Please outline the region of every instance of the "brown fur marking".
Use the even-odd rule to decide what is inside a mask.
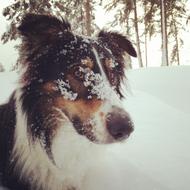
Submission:
[[[83,100],[81,99],[73,101],[67,100],[61,97],[60,97],[56,99],[56,101],[55,105],[59,108],[67,108],[68,113],[72,116],[72,115],[76,115],[80,117],[82,121],[83,121],[91,116],[98,111],[103,102],[100,100]]]

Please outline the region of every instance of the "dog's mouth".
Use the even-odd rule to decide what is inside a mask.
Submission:
[[[98,141],[93,132],[93,127],[91,122],[89,122],[93,120],[89,120],[88,122],[83,123],[80,119],[79,117],[75,116],[72,120],[73,125],[76,130],[79,134],[87,137],[87,139],[89,139],[91,141],[97,143],[95,142],[99,142]]]

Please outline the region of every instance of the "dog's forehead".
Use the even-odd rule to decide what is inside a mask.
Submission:
[[[81,65],[86,66],[92,70],[96,73],[101,73],[100,71],[102,66],[100,65],[106,66],[106,59],[113,57],[113,62],[115,62],[115,58],[112,55],[109,49],[105,47],[103,43],[101,43],[98,39],[94,38],[89,38],[81,36],[68,34],[70,35],[66,36],[63,34],[47,45],[41,47],[38,54],[33,57],[35,64],[30,64],[27,72],[31,73],[32,76],[29,78],[38,78],[43,79],[43,81],[53,80],[59,78],[63,73],[65,74],[68,72],[72,71],[70,68],[76,65]],[[38,67],[38,73],[34,72]]]
[[[82,97],[86,99],[92,99],[95,95],[97,99],[105,99],[106,95],[108,97],[109,87],[107,79],[104,68],[106,60],[102,61],[100,55],[102,53],[103,48],[97,40],[83,37],[79,37],[75,36],[69,41],[60,41],[57,52],[58,62],[56,58],[57,64],[50,64],[52,65],[51,69],[47,69],[48,75],[48,81],[42,88],[49,93],[53,93],[54,91],[59,92],[65,99],[74,100],[78,97],[80,98]],[[42,73],[46,76],[47,74]],[[50,78],[49,76],[53,76]]]
[[[67,59],[75,59],[79,61],[79,60],[87,58],[87,59],[90,58],[94,61],[95,61],[95,57],[94,52],[95,50],[99,56],[99,58],[103,58],[104,57],[109,58],[113,57],[111,50],[104,46],[104,44],[96,38],[89,38],[91,37],[73,35],[73,36],[70,40],[66,40],[66,42],[64,37],[61,41],[61,45],[59,49],[59,54],[67,57]]]

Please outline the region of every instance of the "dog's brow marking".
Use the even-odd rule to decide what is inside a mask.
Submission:
[[[107,77],[105,72],[104,71],[103,67],[101,63],[96,49],[94,47],[92,50],[95,56],[97,63],[99,67],[102,78],[105,85],[104,91],[106,98],[106,99],[110,99],[111,98],[111,102],[115,101],[114,102],[114,105],[115,103],[115,102],[118,102],[114,100],[118,100],[118,99],[113,89],[110,84],[108,77]],[[109,96],[110,98],[108,98]]]
[[[105,73],[101,63],[97,52],[95,48],[92,49],[94,54],[99,67],[101,73],[104,80],[104,81],[108,82],[109,85],[109,83],[107,77]]]

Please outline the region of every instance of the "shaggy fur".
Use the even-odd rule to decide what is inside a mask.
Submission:
[[[22,42],[20,49],[20,56],[21,74],[18,86],[13,94],[10,98],[8,103],[0,106],[0,174],[2,184],[12,190],[71,190],[75,189],[80,190],[82,186],[82,181],[86,173],[87,168],[99,150],[101,149],[99,144],[105,144],[125,140],[133,130],[133,124],[129,115],[122,107],[120,100],[123,96],[121,90],[121,83],[124,76],[124,67],[125,65],[123,56],[127,53],[132,56],[136,57],[136,52],[129,40],[120,34],[113,32],[101,31],[96,38],[89,38],[74,34],[69,23],[52,16],[28,14],[24,17],[18,29]]]

